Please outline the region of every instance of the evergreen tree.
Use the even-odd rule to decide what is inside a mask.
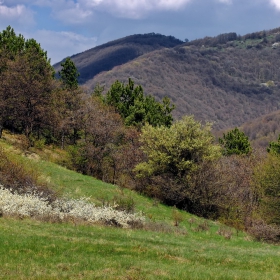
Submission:
[[[279,156],[280,152],[280,136],[279,134],[278,141],[276,142],[270,142],[267,151],[270,153],[278,154]]]
[[[173,118],[171,113],[174,109],[174,105],[171,105],[168,97],[164,98],[162,102],[157,102],[154,97],[150,96],[151,95],[145,96],[143,90],[143,89],[140,85],[135,87],[132,79],[129,79],[128,84],[126,85],[117,81],[112,85],[110,89],[105,96],[104,101],[107,104],[115,107],[116,111],[121,115],[124,120],[126,125],[141,126],[147,123],[153,126],[158,126],[163,125],[168,127],[172,124]]]
[[[62,69],[59,73],[58,73],[66,89],[74,90],[78,88],[78,78],[80,74],[79,74],[77,69],[73,61],[68,57],[65,61],[61,63]]]
[[[7,127],[16,131],[23,132],[29,138],[34,131],[39,135],[39,129],[46,125],[47,119],[48,105],[49,105],[54,72],[46,53],[37,42],[33,39],[26,40],[22,35],[16,35],[12,28],[8,25],[7,29],[0,33],[0,138],[3,128]]]
[[[223,147],[223,154],[227,156],[234,154],[240,155],[243,154],[247,155],[248,154],[252,151],[251,145],[247,136],[237,128],[236,128],[226,133],[228,134],[223,134],[223,138],[219,138],[219,142]]]

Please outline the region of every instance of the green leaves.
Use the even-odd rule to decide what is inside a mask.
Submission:
[[[153,126],[158,126],[160,125],[169,126],[172,124],[173,118],[171,113],[175,106],[170,104],[170,100],[168,98],[164,98],[162,103],[156,101],[155,98],[149,95],[148,96],[144,96],[143,88],[140,86],[134,86],[134,82],[130,78],[127,85],[126,85],[117,81],[113,84],[103,100],[107,104],[115,107],[117,112],[121,115],[124,120],[126,125],[141,126],[147,123]]]
[[[272,154],[280,155],[280,136],[279,134],[278,141],[276,142],[271,142],[270,141],[269,146],[267,150],[269,153],[274,153]]]
[[[251,145],[249,141],[247,136],[237,128],[234,128],[236,129],[230,131],[226,134],[223,134],[223,138],[219,138],[219,142],[223,147],[223,154],[227,156],[234,154],[241,155],[243,154],[248,155],[252,150]]]
[[[135,169],[140,175],[144,176],[157,174],[170,173],[175,177],[183,179],[191,172],[197,169],[200,163],[201,163],[205,160],[211,160],[216,158],[220,155],[220,151],[219,147],[213,144],[214,139],[210,132],[211,128],[210,123],[203,126],[198,122],[196,122],[192,116],[188,117],[184,117],[182,120],[175,123],[169,128],[164,126],[154,127],[150,125],[144,125],[140,139],[142,143],[142,148],[148,159],[147,162],[139,164]]]

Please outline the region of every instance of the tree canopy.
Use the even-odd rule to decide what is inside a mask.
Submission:
[[[78,88],[78,78],[80,74],[79,74],[77,69],[73,61],[68,57],[65,61],[61,63],[62,69],[58,74],[59,74],[60,78],[64,85],[67,89],[74,90]]]
[[[214,144],[214,138],[210,132],[211,128],[210,124],[203,125],[195,120],[192,116],[188,116],[170,126],[170,128],[162,126],[158,127],[153,127],[150,125],[144,125],[140,139],[142,144],[142,148],[147,157],[147,161],[140,164],[135,169],[143,176],[165,173],[167,172],[178,178],[184,178],[190,174],[188,173],[194,170],[205,160],[211,160],[219,156],[219,147]]]
[[[46,120],[49,110],[50,99],[54,72],[46,53],[34,39],[25,40],[22,35],[16,35],[12,28],[8,25],[7,29],[0,33],[0,122],[0,137],[3,127],[8,127],[19,132],[24,132],[26,136],[30,135],[34,129],[38,129]]]
[[[107,104],[115,107],[117,112],[121,115],[124,120],[126,125],[143,125],[146,123],[152,124],[150,125],[155,126],[163,125],[168,127],[172,124],[173,118],[171,113],[174,108],[174,105],[171,105],[169,98],[164,98],[162,102],[157,102],[154,97],[150,96],[144,96],[143,88],[140,86],[135,87],[132,79],[129,79],[128,84],[125,84],[118,81],[115,82],[105,96],[104,101]]]
[[[273,141],[269,143],[269,146],[267,150],[270,153],[272,153],[280,155],[280,134],[279,136],[277,142]]]
[[[223,138],[219,138],[219,143],[222,145],[223,149],[223,154],[228,156],[234,154],[241,155],[243,154],[248,155],[252,150],[251,145],[248,138],[245,134],[245,133],[241,131],[237,128],[234,129],[225,134],[223,134]]]
[[[206,162],[212,162],[220,156],[220,147],[214,144],[214,138],[210,132],[211,128],[210,124],[203,125],[195,120],[192,116],[188,116],[172,124],[169,128],[164,126],[154,127],[150,125],[146,125],[142,128],[142,132],[140,136],[141,148],[146,156],[146,160],[140,163],[135,167],[135,171],[142,185],[142,191],[161,200],[170,205],[175,205],[184,208],[188,208],[190,204],[193,181],[193,177]]]

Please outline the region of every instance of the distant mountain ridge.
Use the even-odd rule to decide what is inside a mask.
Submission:
[[[72,56],[71,58],[74,62],[80,74],[79,83],[83,84],[98,74],[104,71],[109,71],[116,66],[124,64],[146,53],[163,48],[172,48],[183,43],[184,42],[172,36],[167,36],[154,33],[150,33],[146,34],[138,34],[129,36],[103,44],[81,53]],[[54,65],[55,70],[59,71],[61,62]]]

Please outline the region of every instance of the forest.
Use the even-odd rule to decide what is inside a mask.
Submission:
[[[225,224],[250,233],[257,239],[272,242],[280,242],[280,139],[270,142],[266,149],[253,148],[247,135],[237,127],[225,133],[217,140],[213,134],[213,124],[209,122],[201,122],[191,115],[187,115],[175,120],[173,118],[174,104],[167,96],[159,100],[151,95],[144,94],[144,88],[127,76],[127,82],[114,81],[107,90],[97,83],[92,91],[78,84],[79,73],[73,61],[68,57],[61,65],[61,69],[56,77],[47,54],[34,39],[27,40],[21,35],[17,35],[10,26],[0,34],[0,138],[6,130],[21,136],[21,144],[26,151],[33,149],[42,149],[46,146],[59,148],[67,154],[57,160],[62,166],[116,185],[133,190],[171,206],[181,209],[205,218],[221,221]],[[24,192],[24,184],[12,179],[11,169],[5,167],[3,153],[0,168],[0,183],[6,188]]]

